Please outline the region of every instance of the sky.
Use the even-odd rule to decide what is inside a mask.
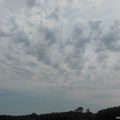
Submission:
[[[13,114],[11,115],[28,114],[34,112],[38,114],[45,113],[66,111],[73,110],[77,107],[81,106],[85,108],[85,109],[90,108],[91,111],[96,112],[101,109],[108,107],[116,106],[120,104],[120,36],[120,13],[119,15],[120,7],[120,0],[0,0],[0,114]]]

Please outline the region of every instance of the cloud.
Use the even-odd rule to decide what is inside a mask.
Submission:
[[[36,5],[36,0],[26,0],[26,1],[30,7],[34,7],[32,6]]]
[[[38,95],[43,95],[54,94],[54,96],[63,96],[67,99],[72,99],[75,95],[75,99],[72,101],[77,101],[91,98],[91,102],[92,100],[91,96],[102,96],[103,90],[107,87],[108,90],[112,91],[111,88],[112,87],[119,83],[119,62],[120,61],[119,54],[119,38],[120,40],[119,31],[120,22],[116,22],[120,20],[119,11],[119,1],[112,2],[100,0],[97,1],[93,0],[90,1],[86,0],[71,0],[71,4],[68,0],[60,0],[62,1],[54,0],[28,0],[19,2],[16,0],[12,0],[12,4],[7,0],[4,1],[0,0],[0,13],[1,11],[0,20],[0,88],[20,92],[20,91]],[[104,95],[103,95],[102,99],[106,101]],[[98,101],[95,99],[95,103]],[[87,104],[88,101],[84,102]]]

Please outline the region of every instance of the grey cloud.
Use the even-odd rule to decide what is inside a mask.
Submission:
[[[99,63],[103,62],[104,60],[108,59],[108,55],[103,52],[104,53],[99,53],[97,58]]]
[[[72,39],[74,40],[73,43],[76,49],[76,53],[78,48],[78,52],[81,52],[79,51],[82,47],[83,48],[84,45],[86,41],[86,39],[82,37],[82,31],[83,33],[81,26],[77,27],[79,26],[75,26],[73,30],[74,30],[73,33],[73,38]]]
[[[100,29],[100,25],[102,21],[100,20],[97,20],[93,21],[89,21],[89,23],[91,30],[92,30],[96,31]]]
[[[112,50],[115,51],[120,51],[120,45],[118,43],[120,38],[119,33],[119,27],[120,25],[119,25],[115,27],[114,28],[114,24],[110,29],[110,31],[103,35],[101,39],[101,43],[102,41],[106,47],[106,49]]]
[[[67,61],[71,68],[77,70],[81,71],[84,65],[84,59],[83,61],[82,57],[76,58],[75,59],[73,55],[70,59],[69,57],[69,61],[68,59]]]
[[[13,72],[18,76],[20,76],[26,78],[26,81],[29,81],[33,75],[34,75],[32,71],[28,70],[25,68],[15,67],[11,67],[11,71]],[[22,78],[21,77],[21,79],[22,79]]]
[[[8,34],[2,31],[0,31],[0,37],[9,37],[11,35],[9,34]]]
[[[15,66],[16,67],[11,67],[11,69],[16,71],[17,73],[17,71],[23,73],[27,74],[28,72],[29,74],[33,73],[28,70],[24,68],[20,68]]]
[[[36,0],[26,0],[27,3],[30,7],[34,7],[32,6],[36,5]]]
[[[116,47],[117,43],[116,41],[117,39],[116,35],[113,34],[115,33],[110,32],[110,33],[104,36],[103,36],[102,40],[104,44],[107,48],[108,49],[118,51],[119,49],[120,48]],[[116,45],[115,46],[115,44],[116,44]]]
[[[44,40],[48,46],[55,43],[55,42],[57,38],[56,39],[56,34],[57,34],[55,30],[47,28],[48,27],[40,27],[40,31],[39,31],[42,35],[43,33],[44,39]]]
[[[58,21],[60,20],[60,12],[59,7],[56,7],[47,17],[47,19],[54,19]]]
[[[28,37],[25,33],[21,31],[16,31],[18,32],[14,33],[12,40],[13,38],[14,42],[19,43],[24,43],[25,46],[30,46],[29,38]]]
[[[47,50],[45,49],[48,49],[44,46],[41,46],[39,45],[35,47],[38,49],[35,50],[36,56],[37,54],[38,61],[42,61],[43,63],[48,64],[49,63],[49,59],[47,55]]]
[[[35,0],[26,0],[26,4],[23,0],[21,1],[13,0],[9,7],[10,1],[5,0],[4,5],[6,5],[9,12],[6,13],[5,6],[3,6],[4,10],[0,9],[1,11],[1,16],[8,16],[6,17],[0,17],[0,19],[2,22],[2,27],[0,27],[0,80],[2,88],[6,89],[10,89],[14,91],[29,91],[29,93],[42,94],[48,95],[50,93],[55,94],[61,93],[62,97],[68,95],[68,100],[74,97],[70,94],[67,94],[67,91],[75,91],[75,95],[76,93],[82,94],[74,98],[80,100],[85,95],[80,93],[84,92],[88,99],[90,98],[86,89],[92,88],[96,90],[98,87],[102,89],[109,85],[109,90],[112,85],[114,78],[117,84],[118,80],[116,79],[120,77],[117,71],[119,68],[119,56],[118,56],[120,48],[119,39],[120,39],[119,32],[119,25],[110,27],[115,22],[110,20],[111,15],[103,9],[99,9],[98,11],[97,7],[102,7],[101,5],[105,1],[97,0],[100,2],[95,2],[95,0],[92,0],[92,2],[85,2],[78,0],[73,0],[71,5],[68,0],[60,0],[62,1],[54,0],[48,1],[37,0],[38,4],[37,5]],[[93,11],[91,8],[87,9],[93,2],[97,9]],[[114,8],[113,14],[116,15],[116,9]],[[10,11],[17,9],[16,11],[12,12]],[[30,82],[25,82],[28,80]],[[101,98],[103,96],[100,94]],[[19,6],[19,2],[21,3]],[[102,3],[99,5],[98,3]],[[73,11],[72,13],[69,11]],[[93,96],[96,98],[97,96]]]
[[[117,67],[116,65],[114,68],[114,70],[119,71],[120,70],[120,66],[119,63]]]

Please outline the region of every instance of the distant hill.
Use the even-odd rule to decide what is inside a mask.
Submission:
[[[2,115],[0,116],[0,120],[94,120],[95,116],[94,114],[90,113],[84,113],[76,112],[70,111],[72,112],[68,112],[56,113],[46,114],[42,115],[38,115],[34,113],[34,114],[27,115],[23,116],[16,116]]]
[[[85,113],[73,111],[66,112],[56,113],[52,113],[40,115],[38,115],[35,113],[29,115],[17,116],[4,115],[0,115],[0,120],[119,120],[120,118],[120,106],[117,107],[109,108],[102,110],[101,110],[98,112],[94,114],[91,112],[87,112]]]
[[[96,115],[96,120],[120,120],[120,106],[117,107],[109,108],[102,110],[99,111]]]

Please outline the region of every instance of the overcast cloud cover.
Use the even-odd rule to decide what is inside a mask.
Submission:
[[[120,25],[120,14],[119,16],[120,8],[120,0],[0,0],[0,109],[0,113],[13,114],[22,114],[34,112],[40,113],[58,111],[70,110],[77,106],[90,107],[94,111],[105,107],[119,105],[120,97]],[[27,108],[23,108],[26,104]]]

